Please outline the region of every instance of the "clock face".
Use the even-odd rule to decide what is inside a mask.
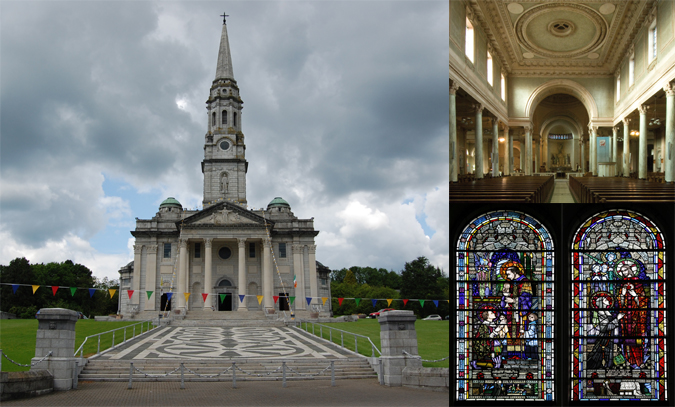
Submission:
[[[224,141],[220,141],[219,145],[220,149],[224,150],[224,151],[229,149],[230,147],[230,143],[226,140],[222,140]]]

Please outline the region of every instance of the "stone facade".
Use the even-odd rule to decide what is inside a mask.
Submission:
[[[144,311],[171,311],[183,314],[188,310],[215,310],[232,311],[290,309],[282,297],[276,304],[272,296],[296,297],[292,309],[329,312],[330,301],[323,308],[321,297],[330,297],[329,270],[316,262],[314,237],[320,232],[314,230],[313,219],[301,219],[294,215],[289,204],[279,197],[273,199],[265,210],[248,210],[246,196],[246,174],[248,167],[241,121],[242,100],[233,73],[227,29],[223,24],[216,76],[207,101],[208,129],[204,139],[204,159],[201,164],[204,177],[203,210],[185,210],[177,200],[169,198],[162,203],[153,219],[137,219],[135,230],[131,232],[136,239],[134,247],[134,261],[121,269],[120,312],[129,315]],[[136,291],[130,299],[126,293],[128,289]],[[257,295],[264,295],[263,303],[259,304]],[[305,297],[313,297],[309,308]],[[247,295],[244,301],[240,301],[238,295]],[[224,301],[220,301],[220,294],[227,294]],[[191,293],[187,301],[183,293]],[[201,294],[209,294],[205,302]],[[298,285],[294,289],[294,275]]]

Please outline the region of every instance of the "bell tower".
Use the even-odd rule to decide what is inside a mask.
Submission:
[[[205,208],[220,199],[228,199],[246,207],[246,176],[248,164],[245,158],[245,150],[244,135],[241,130],[241,112],[243,108],[243,102],[239,94],[239,89],[233,74],[233,70],[226,24],[225,19],[227,15],[223,14],[223,24],[215,78],[210,89],[209,97],[206,103],[208,126],[208,130],[205,136],[204,153],[204,159],[202,163],[202,172],[204,176],[204,191],[203,204]]]

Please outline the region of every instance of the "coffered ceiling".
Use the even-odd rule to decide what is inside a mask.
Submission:
[[[613,75],[617,70],[622,59],[630,47],[638,31],[644,22],[655,10],[655,0],[563,1],[531,0],[514,1],[506,0],[470,0],[468,9],[470,19],[478,22],[487,35],[492,46],[496,50],[506,70],[513,76],[566,76],[570,75],[593,76]]]

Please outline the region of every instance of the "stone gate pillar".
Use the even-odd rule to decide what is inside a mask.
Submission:
[[[59,308],[43,308],[37,316],[38,322],[38,328],[36,338],[36,347],[35,356],[30,363],[35,363],[52,351],[52,355],[31,368],[31,370],[38,370],[47,369],[53,376],[53,382],[54,390],[69,390],[73,388],[73,379],[77,364],[77,359],[74,355],[75,335],[75,324],[78,319],[77,311]]]
[[[411,311],[396,310],[383,313],[378,319],[380,324],[381,330],[380,334],[382,355],[380,359],[383,366],[383,381],[386,386],[402,386],[402,376],[404,367],[412,367],[419,368],[423,366],[421,360],[412,358],[403,354],[403,350],[412,355],[418,356],[417,338],[414,324],[416,320],[415,314]]]

